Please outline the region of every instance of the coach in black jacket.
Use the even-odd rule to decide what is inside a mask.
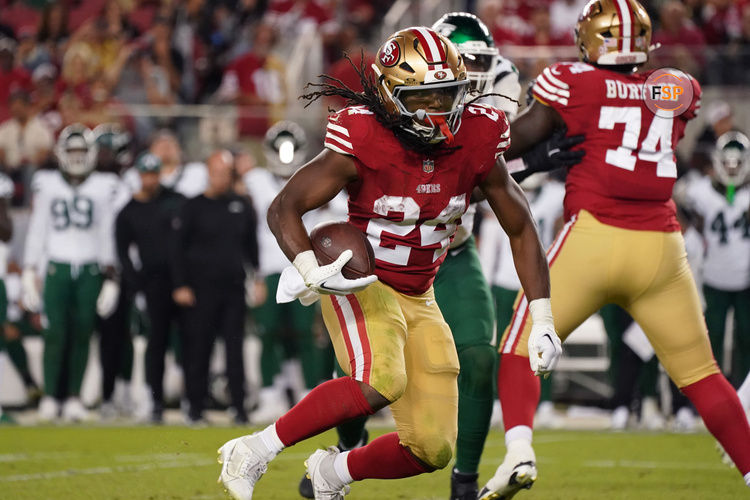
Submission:
[[[141,177],[141,188],[117,216],[115,227],[116,248],[122,269],[123,290],[133,293],[142,292],[145,297],[150,328],[146,354],[146,380],[151,390],[153,406],[151,413],[151,422],[160,423],[163,418],[163,387],[164,361],[170,330],[178,318],[178,309],[172,299],[171,293],[173,288],[170,277],[169,261],[171,257],[168,250],[172,236],[172,223],[180,208],[185,202],[185,197],[161,185],[160,180],[161,160],[153,154],[145,153],[139,157],[135,165]],[[140,264],[133,263],[130,250],[134,246],[137,250]]]
[[[174,287],[173,296],[176,303],[184,308],[186,336],[184,361],[187,395],[190,406],[188,420],[193,423],[203,421],[203,410],[208,391],[209,359],[216,334],[221,334],[225,340],[227,372],[232,403],[236,423],[247,423],[247,415],[244,407],[245,387],[243,352],[245,306],[245,268],[249,265],[257,269],[258,255],[256,232],[256,217],[249,199],[233,192],[235,176],[234,159],[231,153],[220,149],[207,159],[209,185],[205,193],[187,201],[175,223],[175,237],[171,262]]]

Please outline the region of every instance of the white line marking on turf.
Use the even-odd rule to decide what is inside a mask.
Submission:
[[[581,465],[585,467],[604,468],[641,468],[664,469],[689,470],[724,470],[728,467],[721,463],[717,463],[699,462],[695,463],[683,462],[661,461],[625,460],[594,460],[592,461],[583,461]]]
[[[82,475],[94,475],[119,473],[138,472],[157,469],[166,469],[207,466],[217,464],[214,460],[202,459],[204,460],[174,461],[170,462],[152,463],[137,465],[107,466],[83,469],[73,469],[27,474],[21,474],[4,476],[0,476],[0,482],[15,482],[45,480]]]

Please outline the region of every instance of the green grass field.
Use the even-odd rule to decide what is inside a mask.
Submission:
[[[165,427],[0,427],[0,500],[66,500],[103,499],[119,500],[196,499],[226,499],[216,480],[220,468],[215,459],[217,449],[223,442],[247,431],[239,428],[197,428]],[[735,499],[750,498],[750,494],[738,473],[720,462],[711,437],[706,434],[689,435],[563,431],[539,431],[535,439],[540,476],[533,489],[518,495],[518,499]],[[303,462],[316,446],[325,446],[335,442],[334,433],[329,432],[287,450],[274,460],[255,492],[255,499],[297,499],[297,483],[304,470]],[[447,499],[449,470],[415,478],[395,481],[371,481],[355,484],[349,499]],[[489,439],[480,472],[480,483],[490,477],[504,454],[503,435],[494,430]],[[377,436],[386,430],[377,430],[372,433]]]

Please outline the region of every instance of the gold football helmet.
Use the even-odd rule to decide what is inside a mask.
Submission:
[[[443,36],[426,27],[412,27],[394,33],[378,51],[376,61],[372,66],[376,76],[380,96],[388,112],[395,116],[412,117],[405,129],[430,144],[445,140],[450,143],[460,126],[464,100],[469,86],[469,82],[463,59],[456,46]]]
[[[651,21],[644,7],[636,0],[592,0],[587,3],[578,19],[575,30],[575,37],[580,59],[585,62],[600,65],[638,65],[646,62],[649,54],[652,31]]]

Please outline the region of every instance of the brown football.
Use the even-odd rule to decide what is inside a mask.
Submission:
[[[332,263],[345,249],[350,249],[354,256],[345,266],[342,271],[343,276],[348,279],[355,279],[374,274],[375,268],[375,262],[374,251],[365,234],[354,226],[346,222],[330,222],[315,227],[310,234],[313,250],[320,266]]]

